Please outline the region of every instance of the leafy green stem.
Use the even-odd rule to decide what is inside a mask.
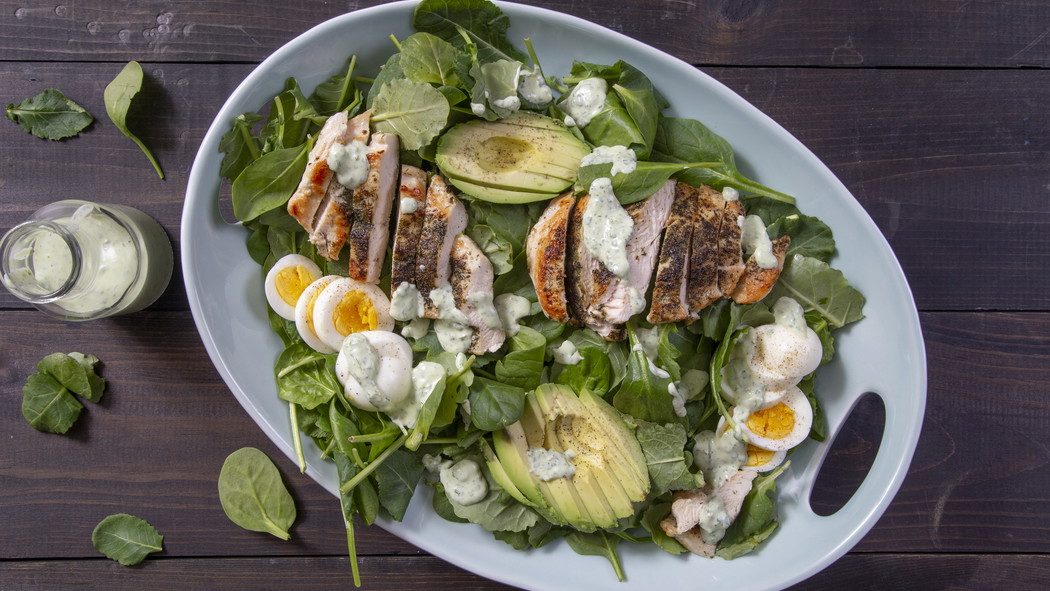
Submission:
[[[300,473],[305,473],[306,467],[306,461],[302,446],[301,433],[298,426],[298,406],[293,402],[289,402],[289,409],[293,440],[293,446],[296,453],[297,460]]]
[[[345,494],[352,490],[375,470],[395,451],[403,446],[407,440],[408,435],[402,435],[376,458],[348,481],[340,487],[340,491]]]

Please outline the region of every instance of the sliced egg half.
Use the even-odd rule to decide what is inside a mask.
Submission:
[[[391,331],[395,325],[390,313],[390,301],[384,292],[376,285],[361,282],[345,277],[340,277],[327,285],[318,295],[312,311],[313,329],[317,337],[334,352],[340,349],[343,339],[351,333],[367,331]]]
[[[329,275],[318,279],[308,286],[302,293],[296,306],[295,319],[297,329],[306,344],[318,352],[327,354],[336,353],[338,348],[329,346],[316,335],[313,323],[313,313],[317,299],[323,289],[341,276]]]
[[[289,254],[278,260],[266,275],[264,287],[267,300],[272,309],[281,317],[288,320],[294,320],[297,303],[305,289],[322,275],[318,265],[308,258],[297,254]]]
[[[819,338],[813,330],[806,327],[804,331],[799,331],[777,324],[761,325],[754,329],[754,348],[750,358],[750,368],[769,390],[781,390],[797,384],[802,378],[811,373],[819,366],[822,356],[822,346]]]
[[[806,396],[796,386],[785,391],[782,399],[773,405],[754,412],[740,426],[747,436],[750,444],[755,447],[772,451],[786,451],[804,441],[810,432],[813,420],[812,408]]]
[[[364,338],[374,353],[374,365],[363,359],[371,352],[361,350],[361,343],[353,343],[354,339],[345,339],[344,345],[340,349],[335,368],[337,377],[344,386],[344,391],[350,403],[364,410],[388,412],[400,406],[412,393],[412,351],[408,341],[394,332],[370,330],[357,333],[355,338]]]
[[[741,469],[746,470],[751,470],[759,472],[767,472],[777,467],[786,459],[787,451],[772,451],[759,448],[752,445],[747,445],[747,460]]]

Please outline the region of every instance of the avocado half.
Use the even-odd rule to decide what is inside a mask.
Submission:
[[[474,120],[454,126],[439,138],[436,151],[436,162],[443,175],[460,191],[474,198],[499,203],[524,203],[551,199],[570,187],[576,181],[580,160],[590,152],[589,146],[577,138],[560,123],[548,117],[534,112],[520,111],[504,119],[495,121]]]
[[[632,430],[615,409],[598,396],[586,390],[578,396],[570,387],[558,384],[544,384],[527,395],[523,415],[519,421],[493,434],[493,450],[485,446],[487,462],[496,482],[518,500],[534,508],[552,523],[572,526],[583,531],[615,527],[623,520],[633,516],[638,504],[644,501],[650,489],[650,482],[645,458]],[[527,451],[534,447],[574,454],[570,461],[576,469],[574,476],[542,481],[531,472]]]

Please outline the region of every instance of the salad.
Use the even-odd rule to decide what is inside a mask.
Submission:
[[[807,438],[823,440],[825,427],[815,388],[815,372],[834,355],[834,330],[861,318],[864,299],[829,262],[836,249],[830,228],[799,210],[791,197],[745,177],[736,167],[731,146],[698,121],[665,116],[666,102],[644,73],[623,61],[607,65],[576,61],[569,72],[547,73],[527,39],[524,52],[507,38],[507,17],[487,0],[427,0],[417,6],[412,37],[391,40],[392,54],[379,72],[358,72],[356,59],[309,94],[291,78],[265,114],[243,113],[223,138],[221,174],[232,182],[233,210],[248,231],[247,250],[265,273],[270,325],[286,346],[273,368],[279,397],[288,402],[301,466],[306,464],[301,437],[309,437],[337,469],[351,558],[354,516],[369,525],[382,512],[400,521],[421,481],[434,488],[434,511],[448,520],[474,523],[518,550],[565,542],[579,553],[605,555],[622,581],[618,544],[653,543],[665,551],[731,559],[753,550],[777,529],[776,478],[790,467],[789,451]]]

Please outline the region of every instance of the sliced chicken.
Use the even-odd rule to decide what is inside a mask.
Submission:
[[[779,277],[783,269],[787,253],[791,240],[789,235],[785,235],[772,242],[773,254],[777,260],[777,266],[767,269],[760,267],[752,254],[747,261],[745,271],[741,279],[732,293],[732,299],[739,304],[755,303],[761,300],[769,293]]]
[[[600,301],[615,275],[587,250],[583,237],[583,216],[590,202],[590,195],[585,195],[577,201],[573,209],[569,226],[567,245],[565,292],[570,323],[576,326],[587,326],[608,340],[623,340],[624,330],[612,323],[603,320],[588,313],[595,301]]]
[[[687,280],[687,292],[686,296],[690,315],[694,317],[699,316],[699,312],[723,296],[718,281],[718,240],[725,208],[725,200],[719,192],[705,185],[700,187],[697,198],[697,222],[693,230],[691,239]]]
[[[451,191],[441,176],[436,175],[431,178],[427,193],[424,220],[419,240],[416,259],[415,278],[416,286],[425,301],[425,317],[435,319],[439,317],[439,310],[429,298],[430,290],[448,285],[450,270],[449,259],[455,238],[465,230],[468,221],[465,207]]]
[[[314,231],[316,221],[325,208],[328,190],[334,175],[327,162],[328,154],[335,143],[347,144],[356,139],[363,141],[368,140],[370,111],[366,111],[350,120],[345,112],[337,113],[329,118],[318,134],[315,143],[308,156],[308,162],[299,185],[287,203],[287,210],[309,233]]]
[[[455,238],[450,255],[450,282],[456,307],[464,314],[473,330],[469,353],[479,355],[497,351],[505,340],[505,334],[493,303],[493,284],[494,274],[492,264],[476,243],[465,234],[460,234]]]
[[[674,202],[665,228],[663,241],[660,250],[660,259],[653,288],[652,303],[647,319],[651,323],[658,324],[685,320],[689,315],[687,292],[692,237],[699,220],[699,206],[700,190],[684,183],[676,183],[674,195]]]
[[[570,322],[566,298],[566,260],[569,224],[576,199],[568,192],[552,200],[544,212],[530,231],[526,240],[526,253],[529,272],[544,314],[550,319],[563,323]]]
[[[730,522],[734,521],[740,513],[744,501],[758,472],[747,470],[741,470],[734,473],[720,488],[712,490],[708,487],[675,493],[670,515],[661,522],[661,527],[667,535],[674,537],[690,551],[701,556],[713,557],[716,549],[716,544],[704,541],[702,531],[699,525],[704,513],[704,505],[714,496],[720,497],[726,514]]]
[[[399,194],[399,209],[392,251],[391,294],[403,283],[415,284],[415,270],[417,251],[423,226],[426,201],[426,172],[416,167],[402,164]]]
[[[392,204],[399,187],[400,151],[398,135],[386,133],[375,133],[370,141],[367,154],[369,169],[366,180],[355,189],[351,209],[352,221],[347,241],[350,251],[348,266],[349,276],[356,280],[374,284],[378,283],[387,247]]]
[[[743,220],[746,214],[742,204],[737,200],[726,200],[722,223],[720,227],[718,243],[718,284],[720,292],[727,297],[731,295],[744,272],[745,266],[741,241]]]

